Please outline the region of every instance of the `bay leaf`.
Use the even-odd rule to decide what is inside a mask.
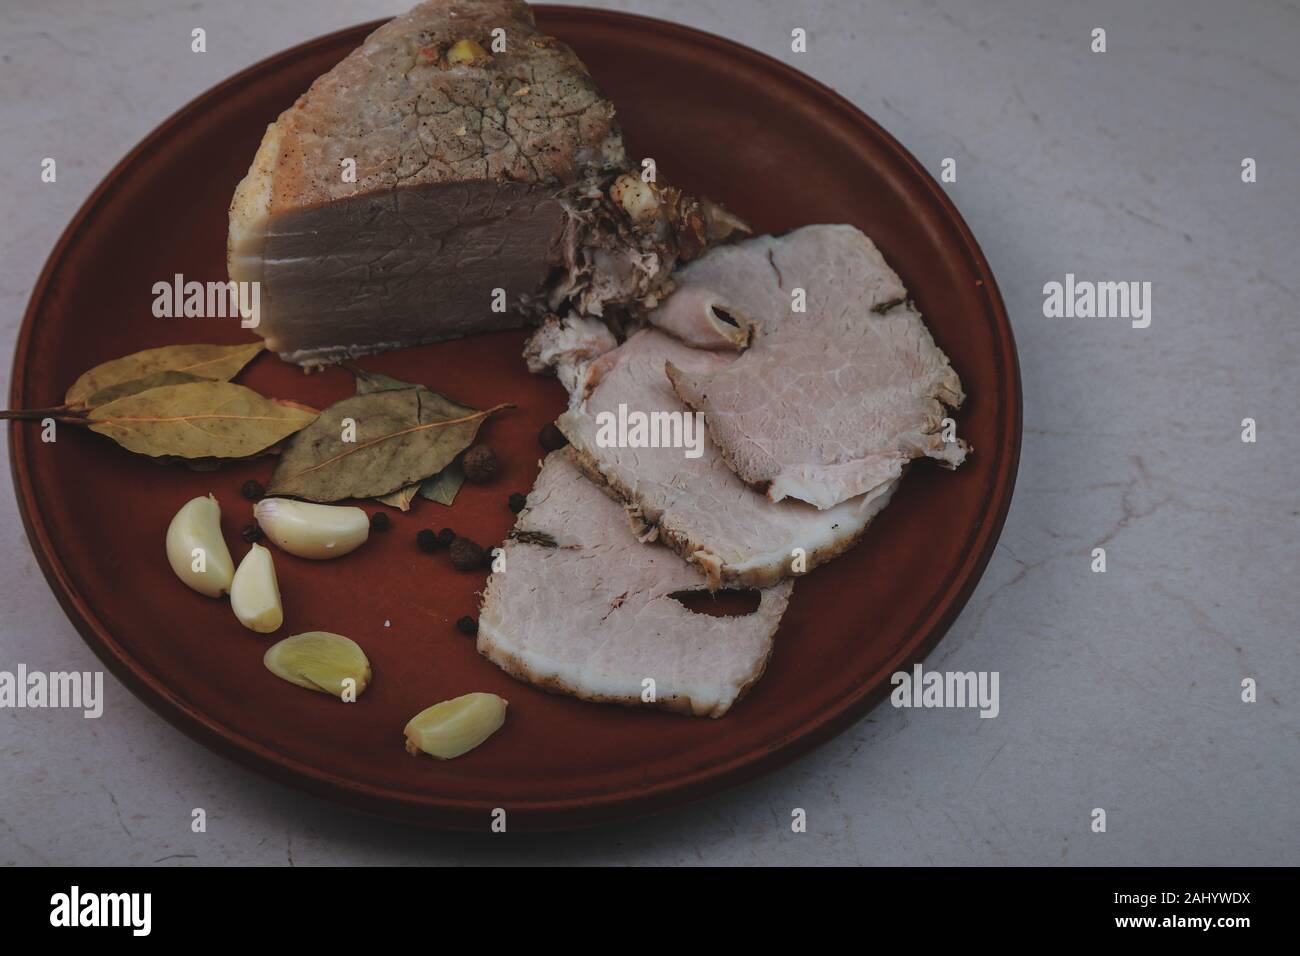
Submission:
[[[99,390],[85,400],[85,404],[89,409],[94,409],[117,399],[166,385],[182,384],[206,380],[201,377],[184,372],[167,370],[140,378],[124,381]]]
[[[321,503],[350,498],[372,498],[389,494],[441,471],[473,441],[484,419],[512,405],[503,404],[481,411],[454,402],[420,385],[357,394],[334,404],[291,440],[277,463],[267,490],[269,494],[294,496]],[[356,427],[356,442],[343,442],[345,418],[354,420]]]
[[[350,366],[350,370],[354,373],[356,380],[356,393],[361,394],[398,389],[421,387],[414,384],[401,381],[381,373],[373,372],[354,366]]]
[[[227,382],[203,380],[196,382],[163,386],[121,398],[94,409],[85,420],[91,430],[109,437],[128,450],[153,457],[170,456],[186,459],[213,458],[242,458],[261,453],[312,423],[317,413],[297,403],[271,400],[245,387]]]
[[[175,345],[145,350],[103,363],[86,372],[75,381],[65,395],[65,405],[76,407],[87,407],[87,399],[109,387],[167,371],[186,373],[201,379],[220,381],[229,381],[264,349],[264,343],[259,342],[228,346],[207,344]]]
[[[396,508],[403,512],[410,511],[411,503],[420,492],[422,483],[417,482],[399,489],[389,494],[378,496],[373,500],[385,505]]]
[[[240,458],[220,458],[214,457],[192,458],[184,458],[173,456],[162,456],[149,459],[155,463],[161,465],[182,465],[195,472],[215,472],[228,465],[253,461],[266,456],[279,454],[284,442],[279,442],[254,454]]]
[[[381,373],[368,371],[350,363],[347,367],[353,372],[356,380],[356,393],[361,394],[401,388],[412,388],[417,386],[401,381]],[[412,502],[421,491],[421,482],[416,482],[388,494],[379,496],[373,499],[380,503],[406,512],[410,510]]]
[[[373,500],[399,509],[403,512],[409,511],[416,496],[449,507],[453,505],[456,497],[465,480],[465,475],[459,457],[435,475],[386,495],[379,496]]]
[[[465,479],[463,470],[458,457],[436,474],[386,495],[374,499],[404,512],[409,510],[416,495],[450,507]],[[361,394],[398,389],[420,387],[384,374],[367,370],[354,365],[348,365],[356,379],[356,393]]]
[[[451,507],[466,478],[459,457],[436,474],[424,480],[419,487],[420,497]]]

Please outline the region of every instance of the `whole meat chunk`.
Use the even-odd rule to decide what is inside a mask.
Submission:
[[[613,108],[570,48],[537,31],[530,8],[517,0],[433,0],[381,26],[271,124],[229,210],[228,267],[231,280],[261,283],[257,330],[284,359],[306,365],[324,364],[372,352],[521,325],[531,316],[560,308],[591,316],[655,305],[675,264],[744,226],[719,208],[663,184],[643,183],[626,155]]]

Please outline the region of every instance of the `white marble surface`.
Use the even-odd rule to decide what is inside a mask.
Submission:
[[[508,837],[422,833],[360,817],[256,777],[190,742],[108,676],[106,714],[96,722],[67,711],[0,711],[0,863],[320,864],[538,862],[640,864],[1300,864],[1300,722],[1297,718],[1299,550],[1295,426],[1299,354],[1296,157],[1300,155],[1300,8],[1289,2],[1038,3],[1033,0],[808,0],[802,4],[639,0],[610,4],[689,23],[784,58],[839,91],[885,125],[931,169],[954,156],[960,180],[949,188],[992,262],[1015,326],[1025,384],[1025,440],[1017,495],[997,552],[975,596],[929,665],[1001,672],[1001,715],[986,721],[967,711],[905,712],[886,707],[812,754],[750,785],[667,815],[594,833]],[[0,337],[8,351],[35,278],[60,231],[104,173],[161,119],[228,74],[300,40],[394,11],[392,0],[4,1],[0,5],[0,166],[10,178],[0,198]],[[45,587],[8,492],[0,503],[0,668],[89,669],[98,666]],[[1154,322],[1141,332],[1115,321],[1044,319],[1042,284],[1064,276],[1153,282]],[[38,184],[39,160],[60,158],[58,187]],[[788,53],[793,26],[809,30],[810,53]],[[208,30],[209,54],[189,53],[191,27]],[[208,833],[190,833],[190,808],[208,809]],[[1242,677],[1259,681],[1259,703],[1239,702]],[[1108,29],[1108,53],[1089,52],[1090,29]],[[792,806],[808,808],[808,833],[790,832]],[[1090,573],[1089,551],[1107,547],[1108,573]],[[1091,808],[1108,809],[1108,833],[1089,832]],[[1241,157],[1258,159],[1259,182],[1240,182]],[[1258,419],[1259,442],[1241,443],[1240,421]]]

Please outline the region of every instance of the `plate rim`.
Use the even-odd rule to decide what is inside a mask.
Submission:
[[[990,483],[998,499],[979,518],[962,556],[908,634],[923,633],[919,640],[905,639],[900,645],[900,667],[923,661],[944,636],[970,598],[996,548],[1014,494],[1022,439],[1023,393],[1013,331],[993,273],[977,241],[949,196],[912,154],[864,112],[830,88],[769,55],[724,37],[670,21],[625,12],[540,3],[532,8],[546,19],[576,18],[665,35],[674,40],[708,48],[778,74],[878,142],[901,161],[956,233],[971,270],[980,279],[986,320],[991,318],[997,346],[993,361],[998,374],[999,433]],[[99,659],[127,688],[175,727],[216,752],[280,782],[378,817],[442,829],[483,830],[485,801],[421,796],[356,780],[285,755],[214,720],[159,681],[127,652],[77,589],[61,560],[36,498],[28,463],[28,429],[9,427],[10,468],[19,512],[37,563],[69,620]],[[830,700],[795,730],[724,762],[682,774],[641,789],[511,804],[519,830],[564,830],[640,817],[728,789],[784,765],[834,737],[872,710],[888,694],[889,684],[882,681]],[[379,19],[335,31],[273,53],[204,91],[158,124],[105,175],[62,232],[34,285],[15,342],[9,394],[10,405],[16,407],[26,384],[26,365],[36,317],[57,268],[84,225],[136,161],[204,107],[295,57],[354,35],[359,40],[388,20]]]

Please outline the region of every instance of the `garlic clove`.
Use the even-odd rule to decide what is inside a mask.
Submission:
[[[472,64],[492,59],[487,51],[478,43],[471,39],[462,39],[453,44],[448,50],[446,56],[447,62],[452,65],[463,64]]]
[[[610,188],[609,193],[611,199],[623,207],[634,222],[642,222],[652,218],[658,214],[660,207],[659,199],[654,187],[642,180],[640,176],[633,173],[624,173],[617,178]]]
[[[254,506],[254,517],[265,534],[282,550],[300,557],[319,560],[341,556],[356,549],[367,540],[370,530],[370,520],[365,511],[357,507],[326,505],[281,498],[265,498]]]
[[[272,633],[283,624],[283,613],[277,579],[271,551],[255,542],[235,572],[230,591],[231,607],[240,623],[247,628],[259,633]]]
[[[234,573],[233,562],[220,528],[220,506],[211,494],[192,499],[180,508],[170,523],[166,536],[166,551],[169,564],[181,581],[191,588],[210,597],[217,597],[230,590]]]
[[[422,752],[443,760],[455,758],[474,749],[481,744],[504,724],[508,702],[499,696],[488,693],[471,693],[426,708],[409,721],[404,731],[407,751],[415,756]]]
[[[264,665],[275,675],[293,684],[337,697],[354,699],[364,691],[372,676],[370,664],[362,649],[348,638],[332,632],[316,631],[291,636],[272,645],[264,655]]]

